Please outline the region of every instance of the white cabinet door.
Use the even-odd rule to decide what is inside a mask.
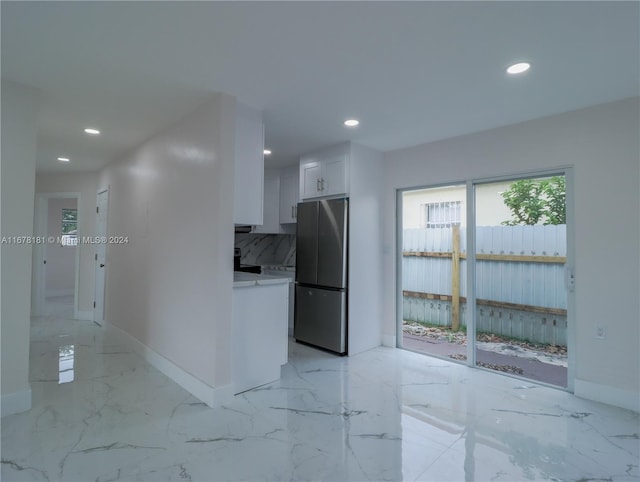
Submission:
[[[233,321],[231,330],[232,358],[231,374],[235,394],[278,380],[281,374],[281,366],[287,363],[288,357],[288,335],[287,337],[289,283],[234,288],[232,297],[233,311]]]
[[[263,216],[264,132],[261,112],[238,102],[236,106],[235,156],[234,208],[234,224],[259,225],[263,224]]]
[[[322,179],[322,165],[319,161],[301,162],[300,171],[300,197],[304,199],[322,196],[320,184]]]
[[[278,173],[271,170],[265,170],[264,179],[264,195],[263,204],[264,208],[263,223],[254,227],[253,232],[258,233],[269,233],[276,234],[281,233],[279,215],[280,178]]]
[[[299,170],[297,166],[281,170],[280,181],[280,208],[279,219],[281,224],[296,223],[297,221],[297,206],[299,199]]]
[[[321,191],[323,196],[326,196],[340,194],[346,194],[347,188],[346,155],[342,154],[328,157],[322,160],[323,166],[323,174],[321,182]]]
[[[349,191],[349,168],[350,144],[342,144],[315,152],[307,157],[302,157],[300,161],[300,196],[302,200],[307,199],[341,195],[347,195]]]

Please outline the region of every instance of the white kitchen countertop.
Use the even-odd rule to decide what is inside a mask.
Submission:
[[[234,271],[234,281],[233,288],[278,284],[288,284],[291,280],[286,277],[280,277],[251,273]]]
[[[285,265],[262,265],[262,269],[264,270],[275,271],[283,271],[288,272],[295,273],[295,266]]]
[[[283,271],[287,273],[295,273],[296,271],[296,267],[294,266],[279,264],[263,264],[262,267],[262,271]]]

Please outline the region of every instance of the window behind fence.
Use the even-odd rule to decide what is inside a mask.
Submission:
[[[442,202],[428,203],[422,205],[422,228],[443,228],[461,224],[461,209],[462,211],[461,201],[446,201]]]

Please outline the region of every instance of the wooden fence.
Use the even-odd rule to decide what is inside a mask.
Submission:
[[[566,344],[566,291],[564,266],[566,262],[566,226],[502,226],[478,227],[476,231],[476,286],[478,330],[492,332],[543,343]],[[447,228],[409,229],[404,231],[403,246],[403,271],[404,319],[450,326],[456,330],[463,326],[466,313],[466,239],[458,226]]]

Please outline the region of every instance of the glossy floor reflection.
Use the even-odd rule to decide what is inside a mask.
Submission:
[[[283,368],[283,380],[240,395],[224,408],[210,409],[127,349],[116,333],[86,322],[41,318],[32,323],[31,368],[33,410],[2,419],[2,481],[136,481],[319,480],[342,481],[383,480],[467,481],[572,480],[639,480],[639,415],[575,397],[567,393],[402,350],[379,348],[351,358],[336,357],[292,342],[290,363]],[[68,360],[73,345],[73,381],[66,379]]]

